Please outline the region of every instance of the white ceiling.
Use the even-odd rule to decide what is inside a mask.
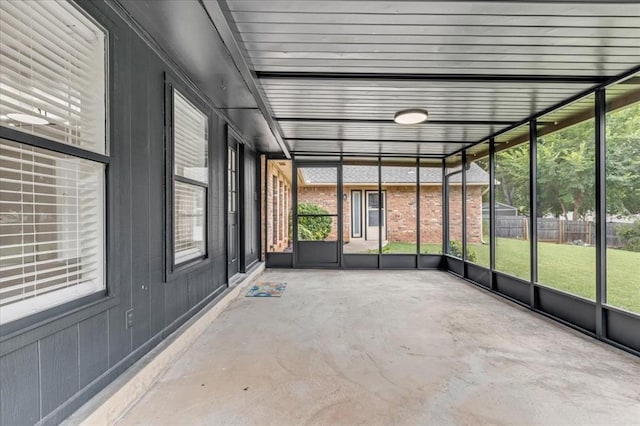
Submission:
[[[484,138],[640,64],[640,6],[639,2],[419,1],[293,1],[228,0],[218,2],[246,63],[253,73],[259,90],[286,144],[295,152],[447,155]],[[431,116],[425,124],[401,127],[392,121],[394,112],[409,107],[426,108]]]

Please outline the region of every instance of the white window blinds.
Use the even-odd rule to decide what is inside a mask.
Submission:
[[[105,219],[106,122],[105,105],[105,33],[88,17],[69,2],[44,0],[40,1],[1,0],[0,5],[0,125],[18,131],[7,139],[0,139],[0,323],[5,323],[104,289],[105,255],[104,251]],[[33,138],[27,134],[39,136],[38,147],[32,146]],[[87,158],[102,158],[95,162]]]
[[[178,91],[174,91],[174,155],[175,175],[204,183],[208,183],[208,162],[207,135],[208,131],[207,126],[207,116],[201,112],[181,95]]]
[[[201,258],[206,255],[207,206],[208,164],[208,117],[195,107],[178,91],[174,89],[173,102],[174,162],[174,216],[173,220],[174,236],[174,264],[178,265],[194,259]]]
[[[0,321],[4,322],[39,310],[62,300],[94,292],[103,288],[104,264],[104,164],[97,163],[7,140],[0,140]],[[36,298],[28,307],[19,302]]]
[[[67,2],[43,1],[2,0],[0,4],[0,124],[56,141],[100,153],[105,154],[105,33],[84,14]],[[35,120],[42,124],[29,124]]]

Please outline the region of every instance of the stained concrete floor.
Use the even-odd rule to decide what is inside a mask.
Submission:
[[[188,425],[204,424],[279,425],[310,424],[341,425],[369,424],[376,425],[482,425],[640,425],[640,359],[603,344],[474,287],[446,273],[431,271],[268,271],[258,280],[285,281],[289,284],[282,298],[239,298],[226,310],[119,423],[123,425],[153,424]]]

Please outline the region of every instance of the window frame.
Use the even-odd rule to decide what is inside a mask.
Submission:
[[[81,7],[73,1],[66,2],[78,11],[104,34],[104,56],[103,60],[104,74],[104,154],[82,148],[76,145],[62,143],[45,137],[4,126],[0,126],[0,138],[25,145],[73,157],[82,160],[94,162],[102,165],[104,169],[104,186],[102,235],[103,239],[102,245],[103,255],[101,261],[103,265],[102,282],[102,289],[60,302],[52,304],[44,308],[1,324],[0,331],[0,337],[9,336],[26,328],[39,324],[47,323],[79,311],[91,308],[101,311],[117,304],[117,294],[110,284],[111,267],[110,256],[110,229],[112,201],[111,192],[112,188],[111,179],[112,172],[111,153],[111,132],[112,112],[110,108],[112,92],[112,57],[111,53],[113,40],[110,33],[102,19],[100,14],[94,13],[95,9]]]
[[[165,228],[165,282],[171,281],[182,275],[201,268],[211,263],[211,250],[212,210],[209,205],[212,198],[212,188],[213,176],[212,157],[214,153],[213,138],[214,129],[213,122],[213,110],[208,104],[199,98],[193,90],[168,73],[165,73],[165,121],[164,125],[165,133],[165,206],[164,216]],[[207,138],[206,142],[207,150],[207,183],[176,175],[175,170],[174,104],[174,94],[175,90],[207,118]],[[176,264],[175,255],[175,232],[174,228],[175,218],[175,181],[205,189],[204,240],[205,253],[200,256],[188,259]]]

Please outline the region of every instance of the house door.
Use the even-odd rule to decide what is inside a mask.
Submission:
[[[294,267],[340,267],[340,252],[342,244],[342,191],[339,177],[341,172],[341,166],[336,163],[295,163],[293,175],[296,191],[296,207],[294,211]]]
[[[238,210],[238,143],[232,138],[229,139],[227,158],[227,167],[228,171],[227,176],[227,261],[228,263],[227,274],[229,278],[239,272],[239,250],[240,224]]]
[[[382,241],[386,240],[386,192],[382,190],[382,198],[378,191],[366,191],[365,210],[366,233],[364,238],[367,240],[378,240],[382,235]],[[378,209],[380,207],[380,215]]]

